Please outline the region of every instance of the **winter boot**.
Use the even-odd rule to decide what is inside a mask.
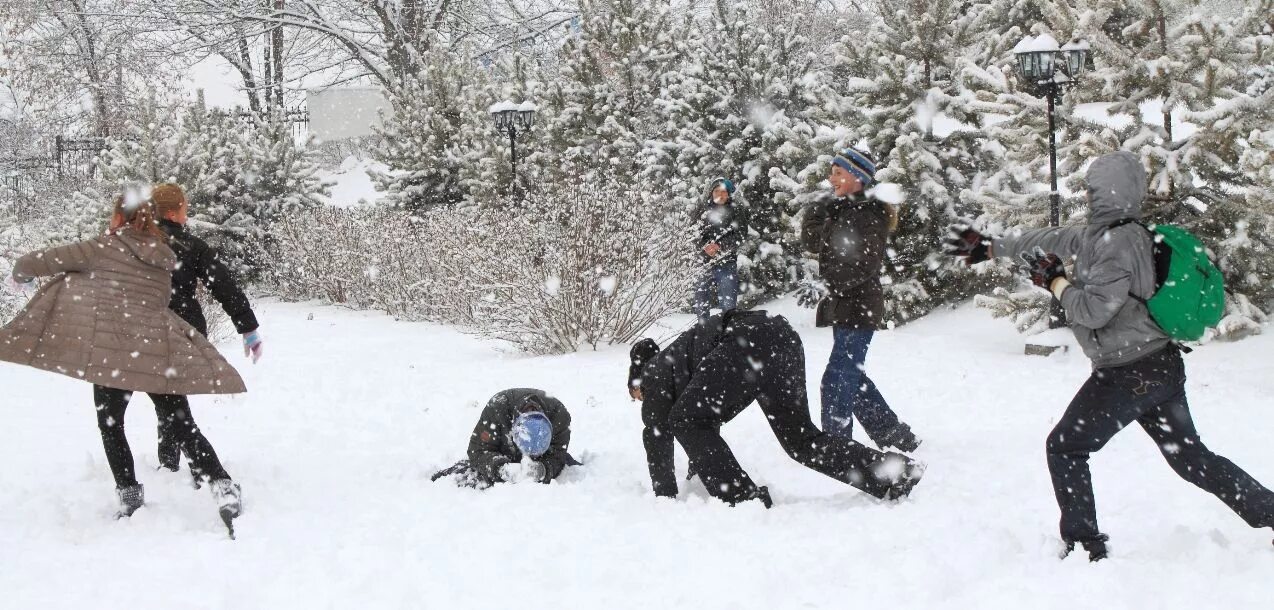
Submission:
[[[144,487],[140,484],[118,488],[116,490],[120,510],[116,513],[115,518],[118,519],[125,517],[129,517],[144,504]]]
[[[889,501],[893,501],[908,497],[914,488],[920,481],[924,474],[926,466],[922,463],[914,461],[909,461],[903,473],[890,487],[886,492],[883,499]]]
[[[1079,542],[1088,553],[1090,562],[1097,562],[1107,558],[1109,553],[1106,544],[1109,538],[1104,534],[1099,534],[1095,539]],[[1061,558],[1067,557],[1074,550],[1076,542],[1068,540],[1064,551]]]
[[[219,512],[231,538],[234,538],[233,520],[242,513],[241,496],[241,490],[240,485],[228,478],[214,480],[209,484],[212,494],[217,503]]]
[[[744,494],[737,500],[730,502],[730,506],[736,506],[740,503],[755,500],[760,500],[767,509],[772,508],[773,503],[766,486],[760,486],[755,488],[751,491]]]
[[[916,437],[907,424],[899,422],[899,424],[879,439],[873,439],[881,449],[892,447],[904,452],[909,453],[914,452],[920,445],[922,441]]]

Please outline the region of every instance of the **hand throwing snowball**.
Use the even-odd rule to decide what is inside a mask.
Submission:
[[[825,193],[805,210],[802,225],[802,242],[805,249],[817,256],[820,273],[830,293],[817,304],[816,322],[819,327],[832,327],[834,344],[821,383],[822,426],[824,431],[852,438],[853,422],[856,417],[870,438],[881,448],[894,447],[907,452],[915,451],[921,442],[906,423],[902,422],[865,370],[865,359],[875,332],[883,324],[884,296],[881,278],[889,234],[897,228],[897,207],[877,198],[876,164],[867,154],[850,147],[834,156],[830,169],[831,193]]]
[[[542,390],[530,388],[515,388],[500,392],[491,398],[482,413],[470,437],[467,459],[434,474],[431,481],[451,476],[459,485],[483,489],[496,483],[529,480],[547,484],[557,478],[567,466],[582,465],[568,453],[571,419],[569,411],[559,400],[548,395]]]
[[[1130,152],[1117,152],[1095,160],[1086,175],[1090,212],[1087,225],[1031,230],[999,238],[988,238],[966,225],[954,226],[945,250],[973,264],[994,256],[1023,258],[1033,283],[1052,292],[1061,302],[1078,341],[1093,364],[1093,371],[1046,440],[1047,461],[1061,514],[1060,532],[1068,553],[1077,543],[1084,546],[1093,562],[1107,557],[1106,536],[1098,529],[1093,489],[1088,461],[1091,454],[1101,449],[1117,432],[1135,421],[1155,441],[1168,463],[1180,477],[1216,496],[1252,527],[1274,527],[1274,494],[1229,460],[1210,451],[1202,442],[1193,423],[1185,392],[1185,372],[1180,348],[1152,316],[1146,302],[1162,287],[1157,285],[1155,247],[1150,232],[1138,224],[1148,181],[1140,160]],[[1074,257],[1074,276],[1069,278],[1061,261]]]
[[[678,491],[674,468],[674,439],[681,444],[709,494],[731,504],[758,499],[768,508],[772,503],[767,488],[756,485],[735,459],[719,430],[756,400],[786,453],[804,466],[882,499],[897,499],[908,495],[923,473],[923,467],[900,453],[881,453],[852,440],[819,430],[810,419],[806,390],[804,354],[800,338],[784,318],[761,311],[734,311],[711,317],[686,331],[661,352],[653,341],[645,338],[632,348],[628,387],[631,397],[642,401],[643,436],[654,493],[658,496],[675,497]]]

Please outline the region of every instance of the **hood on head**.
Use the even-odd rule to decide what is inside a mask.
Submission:
[[[1095,160],[1087,170],[1086,179],[1090,210],[1088,223],[1093,224],[1107,225],[1123,219],[1140,220],[1142,215],[1142,203],[1146,195],[1147,175],[1138,157],[1130,152],[1123,151],[1105,155]]]
[[[134,231],[127,230],[118,232],[114,236],[122,245],[138,259],[147,264],[170,272],[176,267],[177,261],[176,255],[163,241],[156,237],[148,235],[140,235]]]

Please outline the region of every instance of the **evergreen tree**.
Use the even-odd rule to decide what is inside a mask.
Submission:
[[[661,134],[647,143],[645,180],[663,186],[677,206],[695,215],[708,199],[707,187],[717,177],[728,177],[738,185],[737,200],[749,207],[751,232],[741,248],[740,269],[744,299],[778,294],[792,289],[804,273],[795,215],[800,211],[798,196],[826,176],[828,155],[849,140],[847,132],[829,130],[821,121],[832,95],[816,65],[819,55],[800,33],[808,15],[791,15],[786,19],[758,19],[750,3],[717,1],[707,19],[695,24],[686,40],[687,66],[670,78],[658,106]]]
[[[844,100],[857,111],[866,108],[869,129],[863,133],[868,148],[880,163],[877,176],[880,182],[898,184],[905,200],[887,269],[892,280],[886,290],[890,318],[902,322],[923,314],[939,304],[966,297],[986,287],[982,277],[942,259],[934,246],[945,236],[948,225],[977,212],[960,197],[983,169],[982,146],[984,135],[975,97],[962,87],[963,59],[977,39],[976,11],[971,12],[958,0],[885,0],[880,3],[880,17],[867,37],[848,38],[838,50],[846,59],[840,63],[875,62],[862,79],[851,81]]]
[[[389,92],[393,112],[376,131],[380,138],[379,145],[373,149],[372,157],[390,167],[389,171],[370,173],[377,188],[387,193],[383,199],[385,204],[413,211],[422,211],[430,207],[456,205],[470,196],[463,177],[467,162],[466,152],[476,130],[490,122],[485,106],[478,108],[483,88],[481,74],[476,68],[465,63],[459,50],[439,46],[423,63],[420,73],[405,76],[402,85]]]
[[[683,24],[674,17],[669,0],[582,0],[581,5],[581,32],[564,44],[560,55],[564,58],[555,82],[542,107],[545,112],[546,147],[556,159],[554,182],[578,177],[588,184],[606,179],[625,190],[643,187],[638,184],[642,168],[641,152],[645,142],[657,128],[651,119],[662,86],[678,69]]]

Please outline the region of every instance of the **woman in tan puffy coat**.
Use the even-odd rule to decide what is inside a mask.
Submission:
[[[27,283],[39,277],[53,277],[38,290],[24,309],[0,331],[0,359],[92,382],[99,427],[120,500],[120,516],[128,516],[144,503],[143,489],[135,477],[133,457],[124,432],[124,413],[134,390],[149,393],[158,410],[171,412],[182,445],[195,467],[212,482],[212,489],[227,523],[239,513],[239,489],[222,467],[212,447],[185,410],[177,407],[175,397],[191,394],[227,394],[247,391],[241,377],[205,338],[168,309],[172,273],[177,260],[156,222],[153,203],[147,201],[128,207],[117,197],[110,233],[101,237],[27,254],[14,263],[13,280]]]

